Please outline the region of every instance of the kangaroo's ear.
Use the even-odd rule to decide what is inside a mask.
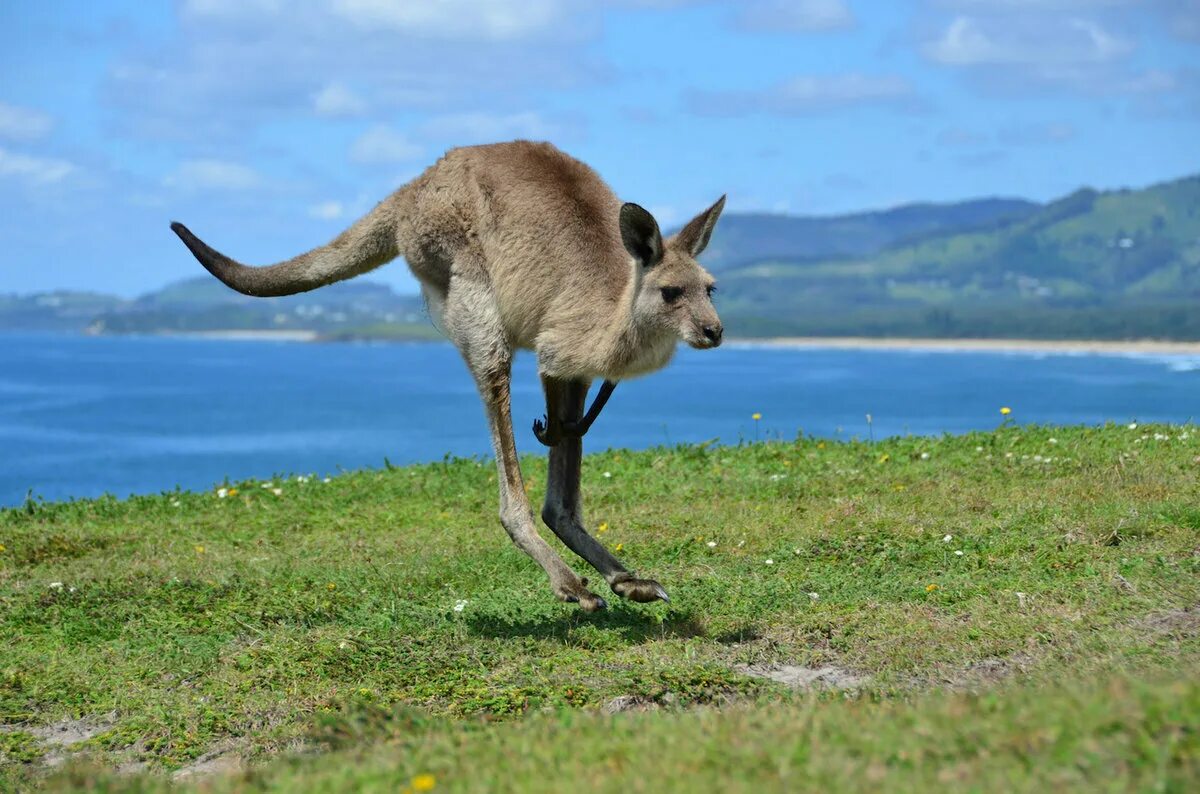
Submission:
[[[722,195],[712,206],[692,219],[676,236],[674,242],[682,247],[694,258],[699,256],[707,246],[710,240],[712,232],[725,204],[726,196]]]
[[[622,240],[626,250],[646,268],[653,267],[661,261],[663,254],[663,244],[658,224],[651,214],[639,205],[632,203],[624,203],[620,210],[619,222]]]

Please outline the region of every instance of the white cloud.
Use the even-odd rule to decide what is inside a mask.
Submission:
[[[441,0],[437,2],[423,2],[407,0],[332,0],[333,11],[362,28],[377,29],[382,27],[417,35],[461,39],[512,40],[548,31],[564,17],[567,3],[556,0]]]
[[[303,115],[330,117],[381,115],[398,109],[436,112],[456,108],[496,111],[527,105],[547,91],[573,89],[612,77],[604,56],[589,47],[601,36],[600,10],[571,0],[445,0],[441,2],[340,0],[282,3],[259,0],[245,4],[230,0],[192,0],[181,6],[177,37],[152,48],[135,48],[113,59],[102,94],[119,131],[134,139],[203,141],[208,147],[223,141],[242,140],[264,124]]]
[[[688,103],[693,112],[701,115],[732,116],[755,112],[788,116],[827,112],[842,108],[865,105],[889,105],[901,107],[913,107],[918,103],[912,86],[908,79],[895,75],[866,75],[859,72],[833,75],[804,75],[791,78],[769,89],[757,91],[698,91],[689,95]]]
[[[171,174],[164,178],[163,185],[186,190],[211,190],[244,191],[259,189],[266,185],[266,181],[256,170],[240,164],[214,159],[197,159],[185,161]]]
[[[59,183],[77,170],[73,164],[64,160],[52,158],[44,158],[16,153],[0,147],[0,178],[15,178],[30,184],[41,185]]]
[[[47,114],[34,109],[22,107],[0,102],[0,137],[19,140],[30,140],[40,138],[46,135],[53,128],[53,119]]]
[[[1015,24],[1011,19],[956,16],[937,39],[926,43],[922,51],[933,61],[952,66],[1023,65],[1042,67],[1051,65],[1101,63],[1123,57],[1133,50],[1132,44],[1108,32],[1097,22],[1079,18],[1040,20],[1035,24]]]
[[[332,83],[327,85],[313,96],[313,107],[317,115],[327,117],[352,117],[362,115],[367,109],[367,104],[364,99],[342,84]]]
[[[751,0],[742,3],[734,19],[735,26],[744,30],[766,32],[781,32],[786,33],[828,31],[849,28],[855,24],[854,15],[843,0]]]
[[[356,162],[366,164],[397,163],[408,161],[422,154],[422,148],[402,134],[384,125],[377,125],[370,128],[351,145],[350,158]]]
[[[334,220],[344,216],[345,209],[342,203],[337,201],[326,201],[310,207],[308,211],[309,216],[317,219],[326,220]]]

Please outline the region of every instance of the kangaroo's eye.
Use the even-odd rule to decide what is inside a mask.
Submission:
[[[665,287],[661,288],[662,299],[667,303],[673,303],[679,299],[683,295],[684,289],[680,287]]]
[[[715,285],[708,285],[706,288],[706,293],[710,298],[717,289]]]

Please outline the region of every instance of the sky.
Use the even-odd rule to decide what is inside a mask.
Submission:
[[[247,263],[269,264],[322,244],[452,147],[520,138],[548,140],[597,169],[622,199],[643,204],[669,230],[728,192],[728,211],[827,215],[908,203],[999,196],[1049,200],[1081,187],[1138,187],[1200,171],[1200,0],[609,0],[306,0],[105,0],[3,0],[0,20],[0,293],[78,288],[135,296],[203,272],[167,227],[180,219],[213,246]],[[408,292],[416,285],[399,261],[371,276]]]

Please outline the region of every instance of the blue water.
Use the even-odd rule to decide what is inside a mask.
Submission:
[[[0,339],[0,505],[19,505],[29,492],[47,499],[205,488],[221,481],[292,472],[325,474],[358,467],[440,459],[445,455],[491,454],[481,403],[456,351],[447,344],[314,344],[193,339],[2,335]],[[584,443],[591,449],[713,440],[729,443],[756,437],[752,413],[762,412],[757,435],[792,437],[798,432],[833,437],[867,436],[866,413],[872,414],[874,437],[903,433],[932,434],[995,427],[1001,405],[1012,406],[1016,421],[1046,423],[1185,422],[1200,414],[1200,358],[1192,356],[1119,356],[964,352],[754,348],[729,345],[714,351],[683,350],[665,371],[622,384]],[[528,428],[544,411],[533,355],[519,357],[514,374],[514,419],[520,449],[542,451]]]

